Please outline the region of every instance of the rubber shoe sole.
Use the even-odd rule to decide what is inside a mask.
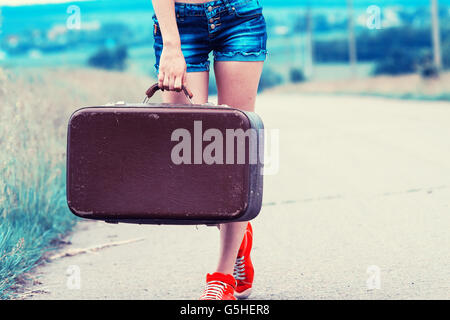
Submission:
[[[246,299],[251,295],[252,289],[253,288],[249,288],[243,291],[244,292],[239,293],[235,291],[234,294],[234,296],[238,299],[243,300],[241,299]]]

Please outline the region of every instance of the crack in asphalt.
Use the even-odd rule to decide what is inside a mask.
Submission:
[[[263,203],[262,206],[265,207],[283,205],[300,203],[324,201],[340,199],[348,198],[349,197],[341,194],[333,195],[322,196],[315,198],[292,199],[288,200],[274,201]],[[446,185],[441,185],[443,186],[427,187],[415,188],[402,191],[394,192],[389,192],[379,193],[372,196],[377,197],[382,197],[402,195],[410,193],[414,193],[421,192],[425,191],[428,195],[435,191],[450,188]]]

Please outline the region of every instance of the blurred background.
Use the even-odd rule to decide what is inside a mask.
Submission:
[[[443,80],[449,79],[444,71],[450,67],[450,0],[381,0],[377,1],[355,0],[284,0],[259,0],[263,5],[268,28],[268,48],[269,54],[259,90],[290,83],[311,82],[295,89],[306,91],[346,91],[423,98],[448,99],[450,88],[444,85],[450,81],[422,83],[421,79],[435,79],[441,74]],[[155,77],[151,15],[153,11],[150,0],[104,0],[76,2],[11,0],[0,2],[0,66],[5,69],[65,66],[75,68],[101,68]],[[383,78],[382,83],[372,78],[383,75],[392,76],[409,75],[405,78]],[[352,87],[342,83],[349,81],[356,86]],[[216,91],[212,80],[211,93]],[[42,1],[47,4],[31,5]],[[354,82],[355,77],[362,81]]]
[[[278,239],[297,246],[288,254],[279,251],[279,271],[293,263],[282,260],[294,253],[308,252],[311,239],[323,245],[320,255],[314,252],[318,264],[311,264],[311,275],[315,273],[339,243],[353,243],[355,248],[342,247],[348,255],[346,262],[355,259],[354,253],[372,246],[372,233],[350,223],[339,241],[325,237],[337,233],[334,223],[358,220],[350,214],[361,213],[361,225],[370,225],[389,250],[397,240],[409,248],[423,248],[422,255],[429,265],[425,268],[419,263],[414,270],[424,279],[422,272],[431,266],[439,269],[428,274],[444,274],[429,281],[426,293],[433,297],[436,290],[448,296],[441,283],[447,283],[448,275],[436,271],[450,270],[441,259],[446,253],[432,255],[448,237],[448,195],[435,203],[425,201],[449,186],[448,103],[450,99],[450,0],[261,0],[268,29],[268,55],[260,82],[257,109],[269,128],[282,128],[283,163],[278,176],[266,177],[265,210],[276,209],[277,213],[262,215],[261,227],[267,226],[267,235],[278,216],[280,201],[297,205],[290,210],[291,227],[303,225],[310,217],[310,227],[317,223],[314,215],[302,214],[307,202],[316,199],[344,198],[340,213],[323,201],[322,212],[312,207],[311,212],[330,216],[319,223],[330,222],[329,232],[299,232],[293,229],[285,234],[302,236],[306,239]],[[46,261],[47,251],[68,244],[64,237],[78,221],[68,210],[65,195],[65,165],[67,120],[77,108],[118,101],[141,102],[146,89],[155,81],[153,38],[152,6],[150,0],[103,0],[81,1],[49,0],[0,0],[0,299],[27,297],[30,293],[21,289],[31,268]],[[370,207],[352,196],[364,191],[370,194],[401,195],[403,190],[412,197],[392,205],[377,198]],[[405,282],[393,285],[391,295],[380,294],[380,298],[403,297],[404,292],[411,292],[408,297],[422,297],[420,292],[403,288]],[[344,285],[334,290],[311,291],[303,297],[330,297],[330,292],[345,294]],[[410,259],[421,255],[413,253],[401,261],[404,276],[412,269]],[[421,217],[432,205],[436,206],[434,221]],[[344,240],[356,230],[365,231],[354,241]],[[214,77],[211,71],[210,92],[213,98],[216,92]],[[336,269],[320,273],[317,279],[336,274]],[[81,240],[98,239],[90,235],[82,235]],[[384,257],[385,247],[375,251]],[[298,297],[298,291],[293,290],[290,297]],[[364,297],[358,290],[352,297]],[[173,270],[161,265],[158,270]],[[354,276],[347,268],[342,273]],[[398,255],[392,254],[394,266]],[[286,298],[285,292],[280,292],[279,297]],[[391,224],[393,217],[401,221]],[[334,151],[334,158],[325,156]],[[306,245],[299,251],[298,244]],[[295,262],[305,261],[300,256]],[[132,257],[125,261],[140,260]],[[122,236],[130,237],[133,231]]]

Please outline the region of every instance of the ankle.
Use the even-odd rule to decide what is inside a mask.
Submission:
[[[224,267],[226,268],[219,266],[217,267],[215,271],[215,272],[220,273],[227,275],[233,275],[234,269],[234,263],[233,265],[230,269],[230,267]]]

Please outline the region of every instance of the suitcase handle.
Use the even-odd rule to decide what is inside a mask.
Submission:
[[[164,91],[164,88],[160,88],[158,84],[159,83],[155,83],[145,92],[146,96],[143,102],[144,103],[148,102],[155,93],[159,90]],[[186,97],[191,104],[193,104],[192,100],[191,99],[193,98],[193,94],[187,87],[183,85],[182,87],[182,91],[185,93]]]

